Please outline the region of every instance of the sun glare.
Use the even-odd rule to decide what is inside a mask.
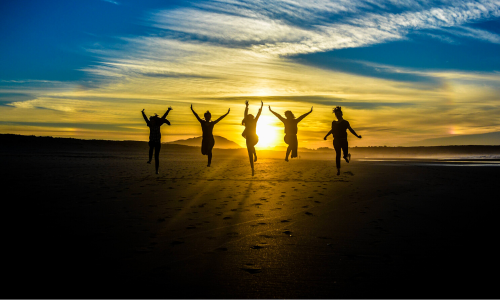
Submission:
[[[255,146],[258,148],[274,147],[277,143],[278,133],[279,128],[274,126],[275,120],[270,116],[261,116],[257,123],[257,134],[259,138],[259,143]]]

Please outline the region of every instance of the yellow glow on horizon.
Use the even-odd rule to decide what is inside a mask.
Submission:
[[[257,125],[257,134],[259,138],[259,141],[255,148],[262,148],[273,147],[277,145],[278,139],[278,131],[279,129],[274,126],[275,121],[274,117],[264,115],[259,118]]]

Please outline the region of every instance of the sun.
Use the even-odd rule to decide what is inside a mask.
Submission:
[[[277,144],[278,132],[280,129],[274,126],[275,120],[273,117],[267,116],[261,116],[257,123],[257,134],[259,138],[259,141],[255,148],[262,148],[273,147]]]

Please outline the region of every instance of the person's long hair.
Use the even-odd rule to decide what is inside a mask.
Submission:
[[[243,125],[244,125],[249,121],[254,120],[254,118],[253,114],[248,114],[244,119],[243,117],[242,124]]]
[[[284,111],[286,112],[284,113],[287,118],[289,118],[294,119],[295,117],[293,113],[289,110],[288,111]]]

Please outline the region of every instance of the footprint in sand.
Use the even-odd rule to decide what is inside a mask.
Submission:
[[[173,241],[169,244],[171,244],[171,246],[176,246],[177,245],[184,244],[184,242],[182,241]]]
[[[223,220],[227,220],[231,219],[231,217],[224,217]]]
[[[312,216],[313,214],[309,212],[305,212],[306,215]]]
[[[291,222],[288,220],[289,219],[285,220],[281,220],[281,223]]]
[[[253,274],[260,273],[261,271],[261,269],[257,268],[241,268],[241,270],[245,271],[251,274]]]
[[[286,230],[282,232],[285,234],[291,236],[292,234],[293,233],[289,230]]]
[[[249,248],[254,249],[258,250],[264,248],[264,247],[257,245],[256,245]]]

